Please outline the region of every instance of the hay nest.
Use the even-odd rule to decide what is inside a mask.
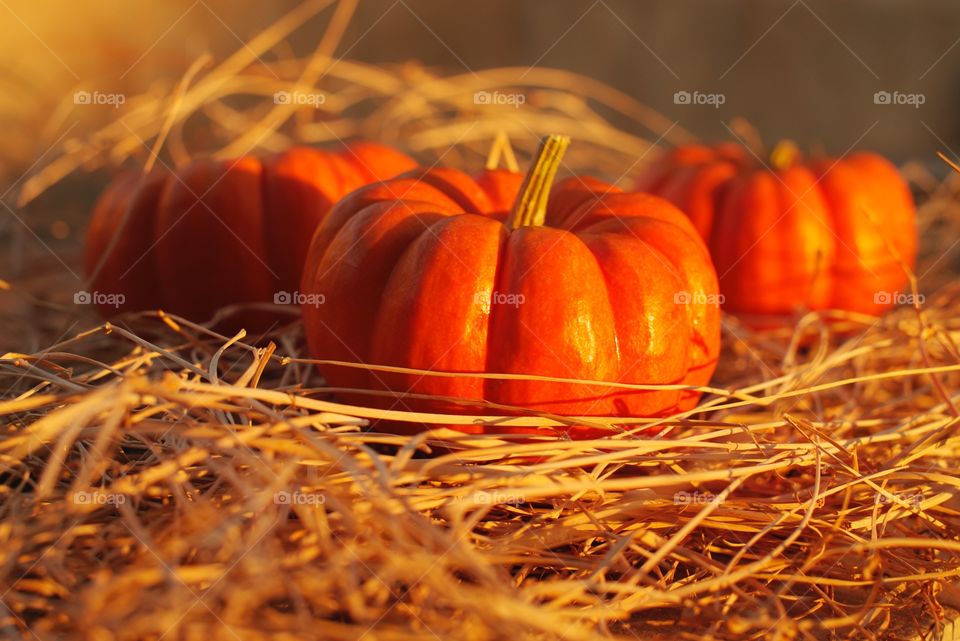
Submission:
[[[942,632],[960,606],[960,440],[956,391],[960,385],[960,288],[941,257],[955,221],[955,181],[940,182],[915,163],[907,169],[923,199],[924,281],[936,284],[930,294],[879,318],[833,313],[799,315],[788,329],[755,331],[725,317],[722,365],[697,409],[665,419],[589,418],[611,430],[606,438],[584,441],[502,435],[470,436],[448,429],[454,423],[553,425],[576,417],[429,415],[406,412],[401,397],[393,411],[341,404],[304,357],[296,321],[264,337],[222,336],[203,325],[159,312],[132,315],[104,325],[57,303],[49,285],[14,284],[24,346],[37,340],[28,333],[65,314],[89,329],[40,351],[11,352],[0,358],[0,414],[6,427],[0,439],[0,540],[1,632],[31,638],[138,639],[497,639],[692,638],[729,639],[913,638]],[[65,146],[24,184],[23,201],[31,200],[79,167],[99,167],[135,156],[145,164],[186,162],[192,127],[208,133],[205,149],[220,156],[359,134],[402,143],[429,158],[475,166],[504,134],[534,144],[538,133],[564,132],[582,143],[567,165],[616,178],[678,129],[630,98],[564,72],[536,69],[525,73],[523,108],[477,109],[473,92],[520,87],[515,69],[440,78],[416,66],[385,70],[331,57],[349,12],[343,2],[312,57],[269,62],[282,85],[260,59],[307,17],[303,6],[203,76],[204,60],[167,93],[131,101],[124,118]],[[238,95],[268,95],[279,88],[328,87],[340,102],[308,115],[279,104],[230,105]],[[426,430],[413,437],[382,433],[383,418]]]

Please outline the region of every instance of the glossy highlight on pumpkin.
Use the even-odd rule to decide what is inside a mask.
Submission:
[[[914,201],[905,182],[891,162],[872,152],[854,152],[842,158],[804,159],[790,142],[775,147],[767,166],[747,148],[730,142],[713,146],[685,145],[665,153],[637,180],[636,187],[664,197],[685,212],[710,249],[719,278],[725,309],[732,313],[761,316],[789,315],[797,309],[839,309],[879,315],[909,286],[905,267],[913,269],[917,248]]]
[[[229,160],[197,159],[176,170],[157,169],[147,174],[127,172],[110,184],[95,205],[86,240],[85,265],[93,291],[124,295],[121,307],[102,307],[101,313],[108,317],[119,312],[160,309],[198,321],[207,321],[224,306],[244,303],[273,302],[276,296],[296,292],[309,242],[318,225],[340,197],[365,184],[389,178],[417,165],[410,157],[383,145],[358,141],[336,152],[299,146],[265,158],[246,156]],[[251,310],[228,319],[230,328],[265,329],[289,317]]]
[[[507,406],[581,416],[661,416],[694,406],[699,394],[689,390],[642,391],[612,387],[603,383],[706,385],[715,367],[719,348],[719,311],[716,305],[717,281],[707,250],[688,219],[670,203],[656,196],[624,192],[597,179],[573,177],[556,184],[549,195],[545,224],[507,224],[524,176],[503,170],[489,170],[474,178],[452,168],[418,169],[383,183],[360,188],[338,203],[317,231],[309,251],[300,291],[324,297],[324,305],[302,307],[310,355],[317,358],[460,374],[450,377],[378,371],[332,365],[320,366],[329,386],[359,390],[344,397],[359,403],[417,411],[511,413]],[[472,373],[529,374],[596,383],[505,380],[476,377]],[[569,434],[582,437],[591,431],[573,428]],[[478,425],[473,431],[499,431]]]

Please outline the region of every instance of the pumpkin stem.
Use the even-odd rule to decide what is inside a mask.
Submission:
[[[512,231],[524,226],[542,226],[545,220],[549,194],[563,155],[571,140],[567,136],[551,134],[543,139],[531,168],[525,178],[506,226]]]
[[[785,169],[794,164],[800,154],[798,146],[792,140],[780,140],[770,154],[770,162],[773,168],[779,170]]]

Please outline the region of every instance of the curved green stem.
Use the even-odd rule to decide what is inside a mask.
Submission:
[[[508,229],[514,230],[524,226],[542,226],[546,216],[549,194],[563,155],[570,142],[569,136],[550,134],[542,141],[533,165],[526,176],[507,222]]]

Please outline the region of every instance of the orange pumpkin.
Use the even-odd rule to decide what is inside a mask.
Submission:
[[[803,159],[791,142],[784,142],[771,153],[771,166],[764,166],[756,156],[740,145],[728,143],[715,146],[689,145],[666,152],[638,181],[636,187],[667,198],[687,214],[709,247],[719,278],[726,310],[739,314],[765,316],[790,314],[800,307],[817,310],[829,308],[876,314],[894,304],[908,285],[903,265],[913,268],[916,252],[915,208],[910,191],[894,166],[876,153],[856,152],[842,158]]]
[[[115,179],[97,202],[87,234],[85,268],[92,277],[90,289],[101,294],[123,295],[119,306],[99,305],[105,317],[119,312],[160,308],[201,322],[210,319],[220,308],[235,304],[293,300],[311,236],[334,202],[364,184],[392,177],[417,165],[410,157],[383,145],[359,142],[334,153],[300,146],[263,159],[252,156],[223,161],[199,158],[174,172],[158,169],[148,174],[126,173]],[[229,327],[266,328],[283,317],[264,312],[247,312],[231,318]]]
[[[344,395],[361,403],[421,411],[516,413],[520,408],[581,416],[660,416],[693,406],[700,394],[688,389],[641,390],[612,387],[608,383],[703,385],[713,373],[719,349],[719,315],[716,277],[705,246],[686,217],[667,201],[651,195],[624,192],[593,178],[570,178],[549,191],[567,138],[548,137],[528,178],[505,170],[486,171],[475,179],[453,169],[422,169],[353,192],[337,204],[314,235],[300,290],[324,303],[302,307],[310,354],[317,358],[460,374],[456,376],[415,375],[323,364],[320,368],[330,386],[369,392]],[[527,374],[589,382],[477,378],[473,373]],[[593,434],[584,428],[570,428],[572,437]],[[489,431],[480,425],[467,431]]]

